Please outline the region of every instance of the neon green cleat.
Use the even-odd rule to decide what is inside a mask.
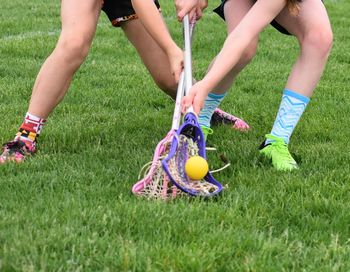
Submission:
[[[204,136],[205,140],[207,140],[207,136],[213,134],[213,130],[209,127],[204,126],[200,126]]]
[[[260,149],[259,153],[263,155],[272,160],[272,164],[275,169],[281,171],[290,171],[294,169],[298,169],[298,165],[294,159],[291,155],[288,149],[288,145],[285,143],[283,139],[270,134],[266,134],[268,135],[265,135],[266,139],[272,140],[273,142],[266,144],[265,145],[265,140],[259,148]]]

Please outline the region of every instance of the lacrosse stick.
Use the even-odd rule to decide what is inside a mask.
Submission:
[[[174,198],[182,192],[177,187],[172,184],[162,167],[161,161],[168,155],[173,138],[180,124],[181,114],[181,103],[184,92],[184,70],[180,76],[177,91],[175,106],[172,123],[172,127],[164,139],[159,142],[154,153],[153,159],[150,163],[145,165],[146,170],[141,169],[139,180],[141,177],[143,172],[145,173],[143,178],[136,183],[132,188],[133,193],[138,196],[143,196],[149,198],[159,198],[163,199]],[[191,37],[194,30],[195,22],[192,22],[190,28]]]
[[[176,132],[175,136],[172,141],[169,154],[162,162],[162,165],[164,170],[168,176],[170,181],[183,191],[193,196],[203,196],[207,197],[216,195],[222,191],[222,185],[208,172],[202,180],[190,180],[185,172],[185,163],[190,157],[198,155],[206,159],[205,139],[201,129],[198,123],[197,118],[191,105],[184,116],[184,122]],[[184,18],[185,54],[184,60],[185,82],[185,95],[188,94],[192,85],[192,68],[191,43],[189,27],[189,19],[187,14]]]

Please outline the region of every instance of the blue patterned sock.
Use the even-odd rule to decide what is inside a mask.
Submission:
[[[209,93],[205,101],[204,106],[201,111],[198,118],[198,121],[200,125],[205,127],[210,128],[210,121],[214,111],[219,105],[226,95],[226,92],[222,94],[217,94]]]
[[[287,145],[291,135],[306,107],[310,100],[310,98],[287,89],[285,89],[283,93],[281,104],[271,132],[272,135],[282,138]],[[266,144],[271,142],[274,140],[266,140]]]

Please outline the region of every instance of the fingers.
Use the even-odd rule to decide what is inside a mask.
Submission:
[[[197,0],[175,0],[175,4],[177,13],[177,20],[181,22],[186,14],[190,14],[189,15],[191,21],[196,16],[197,11],[197,7],[199,6],[199,1]]]
[[[202,93],[199,91],[197,92],[196,92],[192,102],[193,110],[197,115],[198,116],[200,112],[204,105],[204,100],[205,100]]]
[[[183,98],[182,103],[182,112],[185,113],[189,107],[193,104],[194,97],[194,93],[192,92],[190,92],[190,94]]]
[[[203,107],[203,104],[199,97],[198,98],[194,92],[189,92],[191,93],[187,96],[183,98],[182,103],[182,112],[185,113],[191,105],[193,108],[193,110],[197,116],[198,116],[200,112]]]
[[[194,112],[195,112],[198,117],[200,112],[202,108],[202,107],[198,102],[197,104],[195,100],[193,104],[192,104]]]
[[[192,22],[196,20],[197,18],[197,11],[196,10],[198,9],[194,9],[190,11],[189,16],[189,22]]]
[[[206,0],[175,0],[175,4],[177,13],[177,20],[181,22],[186,14],[190,14],[189,15],[191,22],[195,17],[197,20],[202,17],[203,11],[208,5],[208,1]]]
[[[189,19],[191,23],[195,17],[196,21],[202,17],[202,10],[198,7],[197,7],[193,9],[184,9],[180,10],[177,14],[177,18],[179,22],[182,22],[186,14],[189,14]]]
[[[186,17],[184,16],[192,11],[188,8],[187,8],[180,10],[177,14],[177,18],[179,22],[182,22],[184,17]]]
[[[182,112],[185,113],[191,105],[193,108],[193,110],[198,116],[204,104],[204,100],[202,96],[203,94],[196,89],[196,86],[193,86],[190,91],[189,94],[184,97],[182,101]]]
[[[202,15],[203,13],[201,8],[199,7],[197,7],[196,10],[195,15],[197,16],[195,17],[197,21],[198,20],[202,17]],[[191,18],[191,23],[193,19],[194,18]]]

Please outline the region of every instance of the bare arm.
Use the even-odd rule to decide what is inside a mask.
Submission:
[[[165,52],[173,50],[177,48],[176,44],[171,37],[162,17],[159,12],[155,5],[153,0],[133,0],[131,1],[136,13],[148,32],[163,50]]]
[[[229,35],[226,40],[211,69],[203,79],[193,86],[189,96],[184,99],[184,107],[188,107],[189,105],[193,104],[195,112],[199,112],[203,105],[204,101],[208,94],[227,74],[238,62],[243,52],[252,41],[280,12],[286,6],[286,0],[258,0],[254,6],[250,10],[235,29]]]
[[[144,26],[147,31],[152,37],[162,50],[167,54],[169,61],[171,72],[174,75],[176,82],[178,81],[183,67],[183,51],[179,48],[171,37],[166,25],[159,11],[156,7],[153,0],[132,0],[132,4],[141,22]]]
[[[216,60],[212,68],[208,73],[203,80],[210,90],[215,87],[233,67],[239,60],[245,49],[252,41],[280,12],[286,5],[286,0],[259,0],[246,15],[233,32],[229,35],[216,59]]]

